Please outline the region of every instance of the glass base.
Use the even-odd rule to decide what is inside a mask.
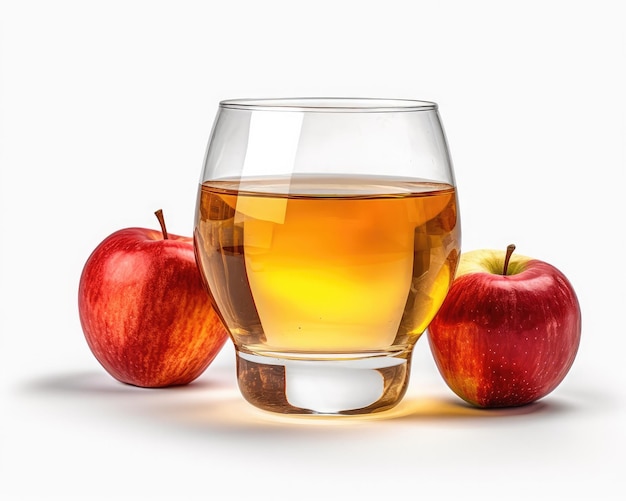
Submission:
[[[322,359],[286,358],[294,355],[272,353],[268,356],[237,351],[237,374],[240,391],[246,400],[258,408],[278,413],[291,414],[355,415],[373,413],[391,408],[400,402],[406,391],[410,372],[410,351],[353,357],[342,355],[334,359],[328,356]]]

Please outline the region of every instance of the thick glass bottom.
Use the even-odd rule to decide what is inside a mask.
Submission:
[[[237,350],[237,372],[239,388],[245,399],[254,406],[269,411],[285,414],[356,415],[377,412],[391,408],[400,402],[406,391],[410,372],[410,350],[392,354],[360,355],[347,356],[343,354],[335,357],[313,358],[287,358],[294,355],[273,353],[269,356],[247,353]]]

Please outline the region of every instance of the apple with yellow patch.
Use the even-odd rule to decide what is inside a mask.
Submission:
[[[494,250],[476,250],[462,254],[455,279],[441,308],[428,328],[429,344],[438,369],[448,386],[461,398],[473,405],[486,408],[521,406],[536,401],[554,390],[562,381],[571,368],[578,350],[581,336],[581,310],[574,288],[564,274],[551,264],[514,253],[515,245],[510,245],[506,252]]]

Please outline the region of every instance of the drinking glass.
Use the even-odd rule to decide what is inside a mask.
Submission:
[[[283,99],[235,99],[220,102],[204,160],[195,216],[194,239],[197,261],[209,293],[235,347],[238,384],[244,398],[258,408],[281,413],[310,414],[365,414],[394,407],[404,396],[409,379],[412,352],[415,345],[444,300],[456,270],[460,252],[460,227],[455,177],[436,103],[414,100],[343,98],[291,98]]]

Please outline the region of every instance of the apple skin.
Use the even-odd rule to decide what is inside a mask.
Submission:
[[[141,387],[154,388],[188,384],[202,374],[223,347],[228,335],[213,307],[208,293],[203,285],[195,259],[192,239],[143,228],[127,228],[115,232],[102,241],[88,258],[81,274],[78,295],[78,306],[81,325],[90,350],[108,373],[121,382]]]
[[[581,334],[581,310],[576,294],[569,280],[555,267],[545,262],[520,255],[511,256],[506,276],[502,274],[506,252],[490,250],[476,250],[461,255],[457,273],[445,301],[428,328],[428,339],[438,370],[451,390],[467,402],[477,407],[490,408],[522,406],[544,397],[560,384],[572,366],[579,347]]]

